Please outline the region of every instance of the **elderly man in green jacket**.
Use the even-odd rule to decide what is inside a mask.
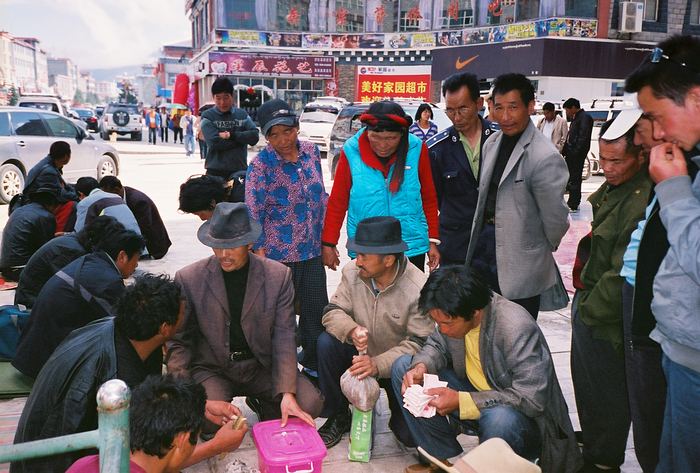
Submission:
[[[401,406],[393,392],[390,377],[392,363],[401,355],[412,355],[418,351],[434,328],[434,323],[418,311],[417,304],[420,291],[426,280],[425,274],[409,261],[403,252],[409,248],[402,238],[400,221],[394,217],[383,216],[364,219],[358,224],[355,237],[348,240],[346,248],[357,253],[357,259],[350,262],[342,269],[342,280],[325,311],[322,322],[326,330],[317,340],[319,387],[325,398],[324,409],[320,416],[328,419],[318,432],[328,449],[334,446],[350,428],[351,420],[347,401],[340,388],[340,378],[346,369],[361,379],[370,376],[377,377],[379,385],[386,390],[391,413],[389,428],[405,446],[414,446],[401,411]]]
[[[623,279],[620,275],[624,254],[632,233],[644,215],[653,184],[648,172],[648,164],[642,147],[634,144],[635,132],[634,126],[621,133],[613,133],[614,139],[605,139],[612,134],[606,132],[617,124],[612,120],[603,125],[600,132],[600,163],[607,181],[588,198],[593,210],[590,255],[581,273],[580,284],[572,303],[572,331],[571,370],[577,408],[583,436],[585,471],[617,471],[624,462],[626,444],[631,422],[624,363],[622,312],[622,291]]]

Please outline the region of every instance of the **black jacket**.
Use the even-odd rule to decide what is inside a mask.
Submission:
[[[125,199],[127,205],[134,215],[139,226],[142,235],[147,241],[147,249],[149,254],[155,259],[160,259],[165,255],[172,244],[169,238],[166,228],[155,204],[146,194],[130,187],[124,187]]]
[[[478,197],[478,181],[474,176],[459,136],[459,132],[452,126],[429,139],[426,143],[428,147],[432,173],[439,207],[439,236],[441,243],[438,247],[443,263],[464,263],[471,233],[471,228]],[[494,123],[479,117],[482,125],[481,146],[499,128]],[[480,149],[480,162],[482,161]]]
[[[41,291],[21,333],[16,354],[12,361],[12,365],[27,376],[36,377],[57,346],[74,330],[82,327],[95,320],[111,315],[111,307],[124,291],[125,286],[117,268],[106,253],[99,251],[79,258],[68,265],[51,278]]]
[[[30,170],[27,176],[25,187],[22,194],[26,196],[39,189],[46,183],[57,185],[63,188],[61,193],[63,197],[69,201],[77,201],[78,197],[73,187],[65,182],[62,175],[62,171],[56,168],[54,161],[51,156],[47,156]]]
[[[2,234],[2,244],[0,252],[0,268],[7,268],[26,265],[33,254],[54,237],[56,229],[56,221],[54,215],[49,212],[41,205],[37,203],[30,203],[16,209],[9,217]]]
[[[32,308],[42,288],[53,275],[64,267],[78,258],[86,254],[86,251],[81,244],[75,232],[53,239],[45,244],[32,256],[21,274],[15,293],[14,304],[24,304],[27,308]]]
[[[105,318],[72,333],[68,339],[58,348],[36,381],[20,417],[14,440],[14,444],[93,430],[97,427],[96,396],[97,389],[107,380],[115,378],[117,373],[117,358],[114,339],[115,326],[113,318]],[[68,454],[56,455],[18,462],[12,462],[9,470],[13,473],[23,472],[32,473],[54,473],[65,472],[75,460],[87,454],[85,450]]]
[[[571,122],[566,142],[562,150],[562,155],[566,158],[577,158],[584,159],[590,149],[590,143],[593,125],[593,119],[585,110],[580,109]]]

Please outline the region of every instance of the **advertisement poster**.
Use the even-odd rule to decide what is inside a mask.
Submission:
[[[394,98],[416,99],[429,101],[431,96],[431,66],[358,66],[356,84],[356,101],[366,102]]]
[[[208,56],[210,74],[223,75],[233,74],[247,76],[280,77],[300,77],[334,79],[334,58],[329,56],[292,56],[225,53],[216,53],[210,52]]]

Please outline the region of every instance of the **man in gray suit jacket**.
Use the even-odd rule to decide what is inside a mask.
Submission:
[[[484,144],[482,169],[479,185],[479,195],[466,262],[479,270],[494,291],[526,308],[536,320],[542,293],[562,295],[561,308],[568,302],[555,261],[552,255],[569,228],[568,209],[563,197],[568,176],[566,164],[552,143],[537,130],[529,117],[534,108],[534,87],[524,75],[510,73],[495,78],[493,92],[494,116],[501,129]]]
[[[282,264],[248,252],[262,231],[259,223],[249,216],[246,206],[241,203],[221,203],[216,206],[212,218],[199,227],[198,238],[202,243],[213,248],[214,256],[196,262],[178,271],[174,279],[185,295],[183,318],[180,330],[167,345],[166,363],[170,373],[191,377],[205,388],[209,400],[230,400],[235,396],[249,396],[246,402],[262,420],[281,418],[284,427],[289,416],[296,416],[315,428],[314,418],[321,413],[324,398],[308,379],[301,375],[297,367],[295,335],[296,320],[293,308],[294,294],[290,270]],[[208,422],[203,429],[205,433],[213,432],[214,426]]]
[[[561,153],[567,137],[568,129],[567,121],[563,117],[556,114],[554,103],[547,102],[542,106],[543,116],[537,125],[537,129],[543,133],[546,137],[550,139],[558,151],[560,153]]]
[[[448,383],[447,387],[425,389],[424,394],[437,396],[429,402],[439,414],[431,417],[415,417],[404,408],[403,413],[415,443],[431,455],[442,461],[462,453],[462,447],[455,437],[460,433],[478,435],[480,442],[496,437],[505,440],[518,455],[528,459],[539,458],[542,470],[549,473],[576,473],[583,462],[545,338],[537,324],[522,307],[492,292],[476,270],[461,265],[434,270],[421,291],[418,307],[439,325],[418,353],[399,357],[392,366],[392,383],[401,403],[403,394],[412,384],[422,384],[426,373],[439,375],[440,380]],[[417,464],[407,468],[406,473],[438,471],[426,465]]]

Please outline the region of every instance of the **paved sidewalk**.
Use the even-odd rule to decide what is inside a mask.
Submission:
[[[136,272],[146,271],[174,275],[175,271],[199,259],[210,256],[211,250],[197,241],[196,232],[201,223],[196,216],[179,214],[177,209],[178,186],[191,175],[205,172],[199,155],[185,159],[184,146],[177,144],[150,145],[146,142],[137,143],[121,139],[116,144],[121,160],[120,178],[124,184],[146,192],[158,205],[173,244],[168,254],[162,260],[141,262]],[[347,457],[349,444],[347,434],[338,445],[329,450],[323,465],[325,473],[377,473],[402,472],[405,467],[416,462],[414,453],[399,446],[388,429],[389,410],[383,390],[377,410],[377,427],[374,450],[369,463],[348,462]],[[569,366],[570,336],[570,308],[558,311],[541,313],[538,322],[547,340],[552,353],[559,381],[567,401],[574,428],[578,427]],[[257,467],[257,452],[250,434],[238,450],[221,461],[217,457],[184,470],[189,473],[246,473],[247,469],[241,467],[240,461],[250,467]],[[572,228],[564,239],[556,257],[565,280],[570,276],[576,244],[581,236],[589,231],[591,217],[590,204],[584,203],[580,212],[572,215]],[[621,470],[626,473],[641,472],[635,458],[630,437],[625,464]],[[0,418],[5,413],[16,411],[22,406],[22,400],[0,401]],[[340,272],[328,271],[328,293],[332,295],[340,280]],[[585,197],[599,187],[603,179],[594,177],[584,182]],[[251,427],[258,419],[245,405],[242,398],[237,398],[236,403],[243,411]],[[477,445],[476,438],[462,435],[459,439],[467,451]],[[13,291],[0,292],[0,304],[12,304]],[[326,187],[329,193],[332,185],[326,165],[323,163]],[[339,246],[342,265],[348,261],[343,240]],[[0,228],[7,222],[6,207],[0,207]],[[325,419],[318,419],[316,425],[321,426]]]

